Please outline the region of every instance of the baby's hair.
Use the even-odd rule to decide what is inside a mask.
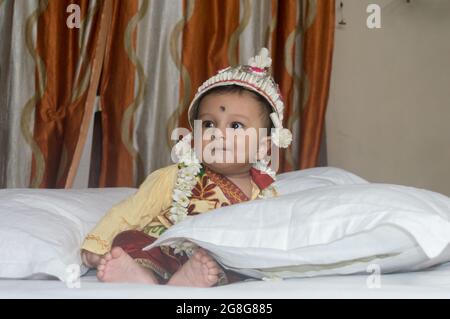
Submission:
[[[194,119],[198,119],[198,115],[200,106],[202,101],[206,96],[216,94],[228,94],[226,93],[234,94],[238,94],[240,95],[244,93],[249,93],[254,99],[258,101],[262,108],[264,113],[264,119],[266,123],[266,128],[270,131],[271,128],[273,128],[273,124],[270,118],[270,115],[273,111],[271,106],[265,98],[259,94],[251,90],[241,86],[237,85],[228,85],[224,86],[219,86],[211,89],[201,96],[199,100],[197,105],[197,109],[195,110]]]

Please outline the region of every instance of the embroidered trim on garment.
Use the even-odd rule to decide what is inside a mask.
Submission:
[[[134,260],[139,264],[142,266],[151,270],[159,276],[164,280],[167,281],[172,275],[172,274],[168,272],[151,261],[152,260],[141,258],[135,258]]]
[[[228,200],[229,200],[231,204],[234,204],[249,200],[248,196],[245,195],[242,190],[238,187],[226,177],[216,173],[208,168],[205,168],[207,174],[216,185],[221,189],[225,190],[223,193]]]
[[[86,240],[92,240],[96,242],[103,248],[101,249],[108,249],[109,247],[109,242],[100,238],[101,237],[91,234],[86,237]]]

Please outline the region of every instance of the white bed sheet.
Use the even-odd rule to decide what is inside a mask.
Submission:
[[[68,288],[63,282],[55,280],[12,280],[4,279],[0,280],[0,298],[84,298],[88,299],[129,298],[168,299],[239,299],[318,298],[450,298],[450,262],[438,267],[419,272],[388,274],[381,275],[380,288],[368,288],[367,281],[370,274],[364,275],[338,276],[317,277],[279,281],[248,281],[225,286],[209,288],[194,288],[163,286],[152,286],[137,284],[118,284],[98,282],[93,273],[82,278],[80,288]]]

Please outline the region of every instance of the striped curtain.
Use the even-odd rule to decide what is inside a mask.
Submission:
[[[93,77],[93,64],[100,33],[99,2],[82,0],[76,2],[80,7],[82,26],[78,28],[68,28],[66,21],[68,14],[63,14],[71,1],[58,1],[46,0],[39,2],[39,11],[36,17],[37,33],[35,46],[36,68],[36,93],[33,141],[37,145],[33,152],[33,158],[31,176],[31,187],[63,187],[66,182],[71,163],[76,160],[76,154],[79,139],[82,134],[83,120],[91,117],[92,101],[88,101],[88,94],[89,88],[94,89],[95,81]]]
[[[5,0],[0,3],[0,31],[2,35],[0,62],[1,67],[0,80],[2,95],[0,102],[1,113],[6,115],[1,120],[2,133],[0,143],[3,150],[0,160],[0,182],[2,187],[64,187],[72,165],[81,153],[83,132],[87,130],[91,115],[89,111],[93,106],[101,63],[94,66],[94,60],[99,61],[103,59],[98,46],[101,42],[101,24],[106,25],[99,13],[106,8],[101,1],[80,0],[75,2],[80,7],[80,28],[68,28],[66,8],[75,1],[33,0],[19,1]]]
[[[202,82],[226,66],[244,63],[264,46],[270,49],[273,61],[272,71],[286,102],[285,125],[295,133],[293,146],[281,154],[281,171],[317,166],[328,94],[334,33],[335,2],[326,0],[106,0],[101,1],[31,0],[22,1],[0,0],[0,33],[10,37],[10,45],[0,44],[0,52],[9,52],[0,56],[0,85],[20,83],[26,88],[21,91],[18,85],[7,91],[10,96],[0,100],[0,108],[12,117],[2,119],[0,143],[9,147],[11,152],[0,156],[0,182],[3,187],[71,187],[80,169],[80,163],[91,128],[95,97],[98,96],[101,118],[102,144],[98,186],[136,186],[153,170],[170,164],[171,132],[175,127],[187,127],[187,106]],[[72,3],[79,4],[82,14],[82,29],[68,29],[65,23],[67,6]],[[21,19],[2,20],[2,15],[19,15]],[[18,137],[26,142],[15,146],[11,141]],[[25,64],[15,68],[8,67],[12,62]]]

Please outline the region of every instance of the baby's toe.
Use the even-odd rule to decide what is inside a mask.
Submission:
[[[208,274],[207,279],[210,282],[208,283],[214,284],[218,282],[218,275],[209,275]]]
[[[205,264],[209,269],[214,268],[218,268],[218,264],[214,261],[213,260],[209,260],[205,262]]]
[[[112,258],[119,258],[124,252],[124,250],[120,247],[115,247],[111,250],[111,254]]]
[[[208,269],[208,274],[211,275],[220,275],[218,274],[222,271],[217,267],[212,267]]]
[[[201,262],[202,262],[204,255],[201,251],[198,250],[193,254],[192,258],[193,258],[198,261]]]
[[[215,263],[211,256],[207,255],[203,255],[201,258],[201,262],[205,264],[209,264],[211,262]]]
[[[104,271],[99,270],[98,272],[97,270],[97,277],[99,280],[103,280],[105,272],[104,274]]]

